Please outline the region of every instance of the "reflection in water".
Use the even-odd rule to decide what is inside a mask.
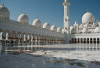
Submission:
[[[48,67],[53,68],[100,68],[100,61],[99,63],[100,58],[99,57],[100,51],[99,53],[100,48],[100,44],[68,44],[52,45],[38,45],[38,47],[33,45],[26,45],[22,44],[24,45],[19,46],[21,45],[15,46],[3,46],[6,51],[5,51],[6,53],[8,49],[8,51],[11,50],[20,50],[19,53],[20,53],[21,50],[33,50],[31,51],[35,50],[40,51],[41,54],[43,52],[45,54],[42,54],[44,56],[36,55],[24,54],[24,55],[22,54],[18,54],[18,51],[17,53],[15,52],[11,53],[7,52],[10,54],[5,55],[3,56],[2,54],[0,57],[1,58],[0,65],[1,66],[4,68],[4,67],[6,64],[9,64],[10,67],[11,63],[8,63],[11,62],[12,62],[12,59],[14,63],[17,63],[12,65],[14,66],[11,66],[10,68],[17,65],[20,66],[21,66],[22,62],[23,63],[28,66],[30,67],[27,68],[32,68],[29,66],[31,66],[35,68],[41,68],[39,67],[46,68],[50,68]],[[1,61],[3,62],[7,63],[4,65],[1,65],[1,63],[2,64]],[[6,56],[6,59],[10,61],[8,62],[8,61],[5,62],[5,56]],[[61,56],[57,58],[56,56]],[[63,57],[63,56],[67,58],[66,59],[64,58]],[[97,55],[99,56],[95,56],[96,55]],[[8,58],[11,57],[13,58]],[[38,52],[37,54],[39,54]],[[87,53],[88,52],[90,53]],[[85,54],[86,53],[88,54]],[[91,60],[88,60],[89,59]],[[14,61],[15,60],[17,61]]]
[[[27,45],[23,43],[22,45],[18,44],[20,45],[7,46],[9,45],[0,45],[1,46],[3,47],[0,47],[4,49],[2,50],[8,51],[9,50],[13,50],[11,51],[16,50],[24,50],[22,51],[29,50],[31,51],[36,50],[65,50],[74,51],[72,50],[78,51],[76,50],[80,51],[78,50],[85,51],[96,51],[100,50],[100,44],[64,44],[50,45],[37,45],[39,46],[35,45]]]
[[[24,54],[26,53],[22,54],[24,53],[14,54],[15,52],[12,53],[11,51],[10,53],[7,54],[9,55],[4,55],[0,56],[0,68],[16,68],[16,67],[20,68],[24,67],[22,68],[100,68],[100,62],[98,61],[92,61],[84,60],[74,59],[70,59],[60,58],[62,57],[59,58],[55,57],[41,56],[34,55],[30,54]],[[5,64],[2,64],[3,63]]]

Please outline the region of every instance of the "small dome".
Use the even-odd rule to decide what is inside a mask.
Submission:
[[[10,13],[8,9],[8,8],[5,7],[4,4],[1,6],[0,7],[0,16],[2,16],[6,17],[10,19]]]
[[[51,28],[51,30],[56,32],[57,31],[57,27],[54,25],[52,25]]]
[[[25,14],[21,14],[20,16],[19,14],[18,21],[19,22],[22,24],[28,24],[29,23],[29,19],[27,15]]]
[[[70,32],[71,34],[75,34],[76,32],[75,28],[72,26],[70,28]]]
[[[50,30],[50,25],[47,21],[43,26],[43,28]]]
[[[65,29],[62,29],[62,33],[65,33]]]
[[[95,23],[95,18],[93,14],[89,12],[88,12],[84,14],[82,18],[82,23],[85,24],[91,24]]]
[[[87,33],[88,31],[88,29],[87,28],[83,28],[82,31],[82,33]]]
[[[41,21],[37,18],[33,21],[32,25],[36,26],[37,27],[41,27]]]
[[[100,28],[98,27],[96,27],[94,31],[95,33],[99,33],[100,32]]]
[[[58,27],[57,30],[57,32],[61,33],[62,31],[61,27]]]

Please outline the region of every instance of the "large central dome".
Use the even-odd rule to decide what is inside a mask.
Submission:
[[[0,15],[4,17],[10,18],[10,13],[8,9],[8,7],[7,9],[3,3],[1,7],[0,5]]]
[[[91,24],[95,23],[95,18],[93,14],[89,12],[88,12],[84,14],[82,18],[82,23],[85,24]]]

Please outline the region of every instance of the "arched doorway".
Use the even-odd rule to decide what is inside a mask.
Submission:
[[[76,37],[74,41],[75,41],[76,44]]]
[[[72,43],[74,43],[74,39],[72,37]]]
[[[78,43],[81,43],[79,41],[79,37],[78,39]]]
[[[96,44],[96,38],[94,38],[94,44]]]
[[[87,38],[87,42],[89,45],[89,38]]]
[[[97,38],[97,44],[99,44],[99,38]]]
[[[11,44],[12,46],[16,46],[16,42],[17,44],[16,40],[17,42],[16,32],[14,31],[12,31],[11,40]]]
[[[84,43],[82,41],[82,37],[81,39],[81,43]]]
[[[93,41],[92,43],[92,38],[90,38],[90,42],[92,45]]]
[[[84,43],[86,43],[86,38],[84,38]]]

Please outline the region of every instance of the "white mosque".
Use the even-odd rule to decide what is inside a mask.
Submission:
[[[42,27],[41,24],[41,19],[40,21],[37,17],[33,22],[31,26],[29,23],[29,19],[27,15],[23,13],[24,14],[19,15],[18,20],[18,21],[11,20],[10,17],[10,12],[8,8],[6,8],[4,4],[0,6],[0,38],[1,42],[6,42],[11,44],[14,43],[24,43],[28,42],[34,45],[36,44],[41,45],[45,45],[60,44],[64,44],[68,43],[66,44],[85,43],[98,43],[99,45],[100,41],[100,22],[99,22],[95,20],[95,16],[90,12],[86,12],[83,16],[82,19],[82,23],[80,26],[75,20],[75,24],[72,26],[70,26],[70,25],[69,8],[70,4],[68,0],[65,0],[63,4],[64,6],[64,26],[63,30],[61,27],[56,27],[55,25],[49,26],[51,25],[47,22],[46,21]]]

